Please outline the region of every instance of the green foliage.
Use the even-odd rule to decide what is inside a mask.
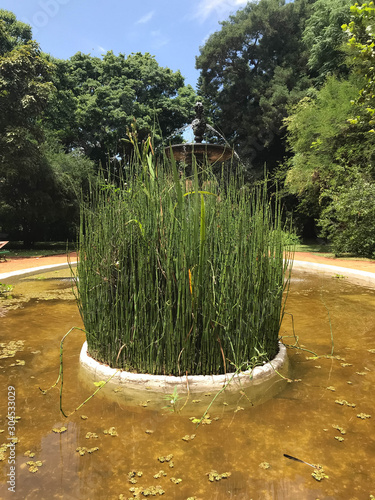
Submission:
[[[358,102],[361,106],[363,110],[362,119],[370,125],[370,132],[375,133],[374,127],[375,123],[374,115],[375,113],[375,67],[375,7],[374,2],[360,4],[356,4],[350,8],[351,18],[349,24],[345,24],[341,27],[349,36],[349,40],[348,44],[351,50],[353,61],[360,76],[365,78],[365,83],[359,94]],[[353,122],[361,121],[359,116]]]
[[[285,122],[287,126],[289,147],[293,155],[289,161],[289,168],[286,178],[286,184],[290,192],[300,195],[308,190],[315,191],[318,198],[323,189],[339,184],[346,178],[349,166],[359,161],[371,152],[364,150],[363,135],[359,129],[352,126],[347,121],[353,111],[352,99],[357,95],[361,83],[356,80],[339,80],[334,77],[330,77],[320,91],[316,93],[315,98],[305,98],[300,101],[293,114],[289,116]]]
[[[173,72],[168,68],[160,67],[154,57],[149,54],[136,53],[126,56],[121,53],[117,56],[110,50],[102,59],[78,52],[68,60],[53,60],[57,68],[54,83],[58,91],[50,103],[45,119],[48,127],[57,132],[58,136],[68,150],[80,148],[90,158],[103,165],[108,164],[109,159],[114,163],[128,159],[132,150],[123,140],[131,126],[136,124],[140,142],[147,137],[151,130],[158,130],[165,138],[190,120],[196,96],[191,86],[184,86],[184,81],[179,71]],[[160,141],[160,137],[155,137],[156,141]]]
[[[344,185],[333,191],[329,191],[324,195],[329,198],[330,202],[323,211],[320,218],[319,223],[322,229],[322,234],[330,240],[332,251],[337,254],[346,253],[350,253],[361,256],[375,259],[375,183],[364,179],[362,176],[358,176],[350,184]]]
[[[272,359],[278,350],[278,337],[282,311],[285,272],[288,261],[283,262],[284,247],[279,204],[271,205],[267,198],[265,185],[252,192],[234,175],[228,185],[215,178],[208,167],[188,178],[178,172],[175,165],[157,162],[146,145],[124,183],[113,185],[103,182],[91,192],[90,203],[83,205],[79,244],[78,283],[78,303],[87,333],[88,351],[91,356],[112,366],[132,371],[162,374],[209,374],[228,372],[250,361],[262,351]]]
[[[348,74],[349,70],[345,62],[346,54],[345,45],[347,41],[347,36],[343,31],[341,27],[344,23],[348,22],[350,17],[350,7],[354,2],[354,0],[317,0],[312,6],[312,12],[307,21],[303,35],[303,39],[309,52],[308,64],[316,77],[319,84],[323,84],[325,80],[328,76],[344,76]]]
[[[308,1],[300,0],[286,4],[284,0],[261,0],[257,2],[249,2],[245,8],[239,11],[222,24],[221,30],[212,34],[201,49],[195,66],[201,70],[199,91],[210,103],[213,122],[235,146],[248,164],[259,172],[263,172],[264,164],[271,170],[285,155],[285,145],[281,128],[289,106],[304,96],[311,83],[306,67],[307,54],[301,38],[310,9]]]
[[[0,210],[3,230],[8,230],[9,226],[21,230],[25,241],[30,241],[31,233],[38,232],[37,221],[48,216],[52,206],[52,200],[48,188],[50,181],[50,174],[40,148],[42,141],[42,133],[38,118],[45,107],[53,88],[49,78],[52,68],[42,55],[37,44],[33,41],[26,44],[18,46],[0,58],[0,148],[1,152],[0,163]]]
[[[18,46],[26,44],[32,40],[31,26],[16,20],[16,16],[12,12],[0,9],[0,56],[2,56],[8,52],[9,52]]]

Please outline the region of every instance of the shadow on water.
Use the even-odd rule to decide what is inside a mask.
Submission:
[[[38,387],[48,388],[55,382],[58,371],[60,339],[73,326],[83,326],[68,282],[61,280],[20,281],[15,288],[20,301],[9,308],[2,303],[0,369],[0,444],[7,443],[7,387],[15,386],[18,443],[16,447],[16,493],[7,492],[8,449],[0,463],[1,476],[0,499],[92,499],[145,498],[144,492],[134,497],[140,487],[160,486],[165,492],[164,498],[180,500],[191,498],[206,500],[267,500],[366,499],[375,494],[375,441],[372,421],[375,417],[375,403],[372,392],[375,381],[375,291],[335,279],[295,271],[288,302],[288,312],[292,313],[300,346],[323,356],[316,358],[309,351],[289,349],[293,379],[278,396],[261,405],[231,412],[215,409],[206,423],[197,427],[188,417],[199,417],[193,402],[189,402],[189,412],[156,411],[149,405],[127,406],[115,391],[112,398],[96,397],[66,420],[60,413],[58,388],[42,394]],[[85,336],[78,330],[67,339],[64,354],[64,409],[69,413],[90,395],[87,386],[79,383],[79,353]],[[318,483],[311,475],[311,467],[282,457],[285,452],[313,464],[321,464],[329,477]],[[290,318],[287,314],[281,328],[284,344],[294,344]],[[327,357],[332,347],[327,308],[330,314],[334,341],[334,357]],[[231,473],[229,477],[210,481],[209,472]],[[36,472],[29,472],[29,461],[43,462]],[[90,449],[92,453],[78,454],[77,447]],[[23,341],[13,345],[14,356],[9,357],[13,341]],[[62,433],[52,432],[63,426],[68,429]],[[130,472],[143,473],[132,477],[127,477]],[[25,456],[27,451],[35,454],[34,458]],[[207,395],[207,406],[212,398]]]

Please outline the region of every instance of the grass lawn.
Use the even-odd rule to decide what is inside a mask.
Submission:
[[[24,249],[22,243],[23,242],[9,242],[3,249],[9,251],[6,255],[7,258],[21,257],[25,258],[30,257],[38,257],[55,255],[64,254],[68,251],[75,251],[75,244],[70,242],[71,243],[63,242],[40,242],[36,243],[32,249]]]

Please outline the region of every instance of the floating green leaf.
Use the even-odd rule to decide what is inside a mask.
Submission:
[[[51,430],[55,433],[61,433],[59,434],[66,432],[67,430],[68,429],[64,426],[60,427],[62,428],[54,428]]]
[[[269,463],[267,462],[263,462],[259,464],[259,467],[266,470],[270,468],[271,467]]]
[[[231,472],[225,472],[221,474],[220,474],[215,470],[211,470],[210,472],[206,473],[210,482],[219,481],[222,479],[225,479],[231,476]]]
[[[115,428],[116,427],[110,427],[110,428],[103,431],[104,434],[107,435],[114,436],[118,436],[118,434]]]
[[[357,414],[357,417],[364,420],[364,419],[368,419],[371,418],[371,415],[363,413],[359,413],[361,414]]]

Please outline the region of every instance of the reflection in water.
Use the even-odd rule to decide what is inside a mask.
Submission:
[[[0,430],[0,444],[7,442],[7,386],[16,387],[18,426],[16,494],[7,492],[6,475],[9,471],[7,460],[1,462],[0,499],[104,499],[133,498],[137,488],[159,486],[166,492],[163,498],[181,500],[192,498],[207,500],[263,500],[368,499],[375,491],[373,419],[375,412],[372,390],[375,380],[375,291],[330,278],[323,278],[295,271],[287,308],[293,315],[300,346],[323,356],[331,353],[331,336],[326,305],[331,317],[335,358],[314,356],[308,351],[289,349],[294,378],[279,395],[261,405],[233,412],[216,409],[210,412],[212,423],[197,427],[189,420],[189,416],[198,416],[194,403],[190,403],[190,412],[177,413],[154,411],[151,406],[127,406],[119,394],[109,399],[102,396],[93,398],[78,412],[66,419],[60,414],[58,388],[42,395],[38,387],[48,388],[55,382],[58,371],[60,338],[73,326],[82,326],[75,302],[54,298],[69,293],[70,285],[67,281],[40,280],[17,285],[17,295],[32,287],[34,293],[27,292],[28,297],[42,296],[43,300],[20,301],[18,309],[6,310],[1,319],[1,342],[5,344],[12,340],[24,340],[24,348],[13,357],[0,359]],[[64,409],[69,413],[89,396],[88,386],[78,383],[79,354],[84,338],[83,333],[76,331],[66,340],[64,355]],[[318,482],[311,476],[311,467],[283,458],[284,452],[311,463],[321,464],[329,478]],[[285,344],[294,344],[290,317],[286,316],[281,331]],[[213,470],[231,473],[230,477],[211,482],[207,474]],[[27,462],[31,460],[44,463],[36,473],[29,472]],[[96,448],[100,450],[82,456],[76,451],[77,447]],[[143,472],[133,485],[127,474],[132,471]],[[172,461],[161,463],[158,457],[174,454]],[[116,427],[117,437],[103,433],[111,427]],[[68,431],[58,434],[51,430],[65,425]],[[195,439],[186,441],[181,438],[196,433]],[[258,467],[263,461],[271,464],[269,469]],[[32,459],[23,455],[29,450],[36,454]],[[167,475],[155,479],[161,469]],[[182,479],[179,484],[172,483],[171,478]],[[99,436],[86,438],[88,431]],[[372,418],[358,418],[362,412]],[[212,399],[207,395],[207,407]],[[16,360],[26,361],[17,365]]]

